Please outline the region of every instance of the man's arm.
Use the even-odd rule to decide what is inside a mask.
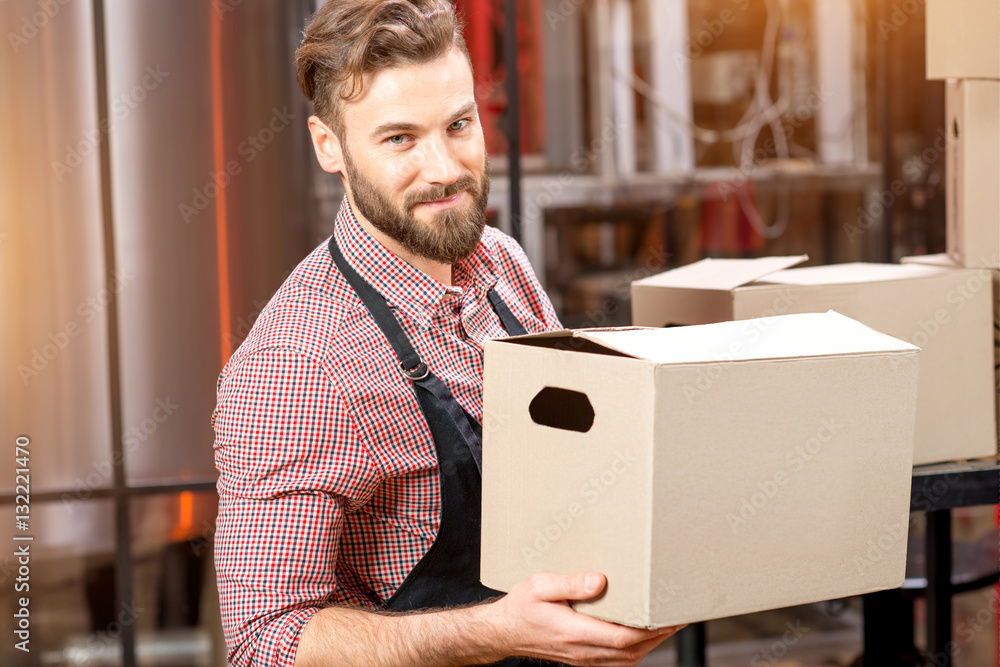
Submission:
[[[337,585],[334,573],[346,499],[364,496],[380,475],[361,446],[341,400],[317,362],[295,351],[263,348],[240,360],[219,383],[218,403],[213,418],[216,433],[215,458],[220,475],[218,485],[220,499],[215,541],[215,558],[229,662],[236,667],[291,667],[300,633],[315,613],[328,604]]]
[[[604,576],[594,573],[580,573],[573,575],[538,574],[518,585],[507,595],[495,601],[469,607],[432,612],[401,614],[379,614],[341,607],[329,607],[318,612],[308,623],[300,638],[294,667],[324,667],[328,665],[364,665],[374,667],[443,667],[492,663],[512,655],[545,659],[577,665],[635,666],[652,650],[680,628],[642,630],[596,620],[573,611],[568,601],[589,599],[598,594],[606,584]]]

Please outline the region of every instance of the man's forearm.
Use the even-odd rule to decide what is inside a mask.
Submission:
[[[302,631],[296,654],[295,667],[327,667],[331,665],[383,667],[447,667],[459,665],[485,664],[504,658],[502,638],[492,617],[489,603],[469,607],[422,613],[394,614],[374,613],[347,607],[328,607],[317,612]]]

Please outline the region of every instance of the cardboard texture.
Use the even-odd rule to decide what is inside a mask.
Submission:
[[[1000,146],[1000,81],[955,80],[946,82],[946,127],[950,134],[946,149],[946,215],[948,251],[962,266],[1000,268]],[[1000,52],[994,57],[1000,61]],[[994,27],[999,34],[1000,27]]]
[[[708,260],[632,283],[633,321],[636,325],[699,324],[782,314],[835,311],[857,320],[881,332],[915,344],[922,349],[920,387],[914,462],[918,464],[991,456],[998,452],[993,363],[991,290],[976,270],[934,266],[855,263],[781,270],[766,274],[727,290],[717,289],[723,279],[716,277],[710,286],[699,291],[688,277],[707,272],[705,265],[744,278],[760,260]],[[787,265],[803,258],[771,258]]]
[[[926,0],[926,77],[931,80],[954,78],[1000,79],[1000,0]],[[901,27],[909,15],[900,7],[894,7],[894,13],[888,22],[879,25],[883,38]]]
[[[994,348],[993,365],[996,391],[995,395],[998,430],[998,441],[1000,441],[1000,271],[984,268],[978,272],[980,279],[984,281],[989,280],[992,285],[993,317],[993,344]],[[911,263],[924,264],[954,269],[963,268],[949,254],[938,254],[907,257],[901,259],[901,263],[907,264]]]
[[[482,582],[503,592],[537,572],[601,571],[608,577],[608,589],[598,599],[573,604],[578,611],[605,620],[651,629],[899,587],[904,577],[917,380],[917,348],[833,312],[664,329],[582,330],[488,341],[485,345],[484,406],[490,426],[483,434]]]

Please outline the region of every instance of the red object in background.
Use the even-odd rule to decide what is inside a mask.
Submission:
[[[711,257],[748,257],[764,249],[766,240],[754,230],[743,206],[757,206],[754,189],[751,183],[714,182],[706,185],[705,189],[699,229],[700,246],[705,255]]]
[[[494,0],[455,0],[457,13],[465,20],[464,36],[471,60],[474,73],[475,96],[478,106],[488,152],[493,153],[496,149],[497,136],[496,121],[504,106],[498,103],[497,95],[503,96],[502,79],[495,79],[496,69],[496,44],[502,16],[499,11],[501,5]]]
[[[502,51],[504,23],[503,0],[455,0],[456,10],[465,22],[464,35],[475,75],[475,93],[488,152],[493,155],[507,154],[508,147],[504,124],[507,107],[504,60]],[[519,71],[521,79],[521,151],[526,154],[542,152],[545,145],[545,99],[543,21],[542,3],[532,0],[520,0],[518,9],[519,59]]]

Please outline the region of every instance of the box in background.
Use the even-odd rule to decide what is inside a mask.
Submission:
[[[1000,0],[926,0],[926,75],[928,79],[967,78],[990,79],[1000,79]],[[901,15],[901,21],[908,17],[903,8],[895,6],[893,11]],[[891,20],[896,25],[896,19],[894,15]]]
[[[993,456],[997,451],[991,288],[975,270],[931,266],[855,263],[788,269],[806,258],[801,256],[735,260],[705,260],[633,282],[633,324],[648,326],[686,325],[744,319],[779,314],[836,311],[884,333],[915,344],[922,349],[920,385],[914,464]]]
[[[1000,269],[1000,81],[966,80],[949,80],[946,84],[946,125],[948,136],[946,147],[946,215],[948,251],[962,266]],[[995,31],[1000,32],[1000,26],[994,26]],[[994,58],[1000,61],[1000,51]]]
[[[601,571],[608,577],[608,587],[599,599],[573,604],[577,610],[597,618],[639,627],[658,627],[705,620],[898,587],[904,578],[918,369],[918,349],[833,312],[664,329],[562,331],[490,341],[485,343],[484,410],[497,423],[483,432],[482,582],[505,591],[536,572]]]
[[[981,266],[979,276],[983,282],[989,281],[992,285],[993,305],[994,374],[996,385],[998,439],[1000,439],[1000,271]],[[934,254],[901,258],[901,262],[905,264],[924,264],[954,269],[965,268],[957,264],[952,257],[947,254]],[[970,287],[978,287],[977,283],[973,282]]]

